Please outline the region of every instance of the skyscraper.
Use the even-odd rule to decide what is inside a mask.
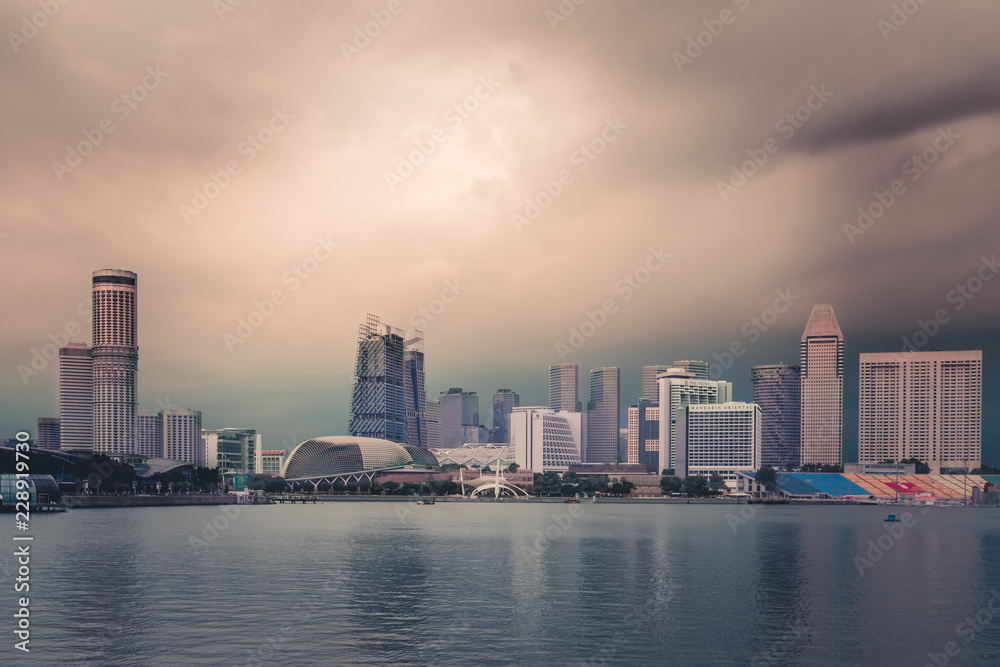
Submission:
[[[553,410],[562,410],[581,413],[582,409],[579,392],[579,365],[575,363],[564,364],[549,366],[549,408]]]
[[[414,336],[405,341],[403,357],[404,369],[404,394],[406,406],[408,444],[427,448],[427,425],[425,419],[426,402],[423,341],[423,331],[414,331]]]
[[[932,464],[932,468],[978,468],[981,460],[982,383],[982,350],[968,351],[931,351],[860,354],[859,418],[859,463],[877,463],[913,458]]]
[[[136,409],[136,447],[134,453],[142,457],[155,458],[166,458],[164,451],[163,412],[147,409]]]
[[[93,388],[94,376],[91,349],[82,343],[71,343],[59,349],[58,388],[58,407],[61,431],[60,438],[60,450],[92,450],[94,445],[94,393]]]
[[[538,472],[552,470],[565,471],[571,466],[582,462],[582,450],[586,437],[586,421],[582,413],[574,411],[556,411],[539,407],[517,407],[510,415],[510,449],[514,452],[516,461],[521,467]]]
[[[380,438],[400,443],[426,446],[426,427],[423,423],[425,406],[424,379],[424,361],[421,335],[406,341],[404,331],[381,323],[377,316],[368,313],[366,323],[360,324],[350,414],[349,433],[354,436]]]
[[[798,366],[782,364],[753,366],[751,370],[754,402],[760,406],[762,412],[761,465],[779,467],[789,464],[796,466],[800,465],[801,391],[801,378]]]
[[[622,461],[631,464],[640,464],[645,465],[658,473],[666,466],[659,467],[659,419],[660,411],[658,402],[640,399],[637,405],[630,406],[628,410],[627,460]]]
[[[676,428],[677,410],[687,405],[724,403],[731,400],[732,390],[732,382],[695,379],[692,374],[680,368],[672,368],[658,379],[659,387],[659,446],[660,450],[658,466],[662,469],[675,468],[677,453],[677,437]]]
[[[801,404],[801,464],[812,463],[838,465],[842,463],[843,383],[844,371],[844,338],[832,306],[828,304],[816,304],[813,309],[800,342]]]
[[[171,408],[162,411],[164,457],[168,459],[188,462],[200,466],[204,466],[206,459],[205,443],[202,438],[202,412],[181,408]]]
[[[588,404],[586,459],[586,463],[619,463],[619,417],[620,371],[618,367],[601,367],[590,371],[590,392],[591,398]]]
[[[491,443],[509,443],[509,416],[515,407],[519,407],[519,394],[509,389],[498,389],[493,398],[493,404],[491,438]]]
[[[435,415],[438,420],[435,430],[439,429],[441,434],[441,442],[439,446],[446,449],[461,447],[466,441],[467,427],[479,428],[479,398],[477,392],[465,392],[460,388],[451,388],[446,392],[442,392],[436,400]]]
[[[109,454],[130,454],[135,452],[135,419],[138,352],[137,339],[137,274],[124,270],[106,269],[93,272],[92,282],[93,316],[93,347],[91,352],[93,366],[93,450]]]
[[[709,362],[698,360],[682,360],[673,362],[673,367],[681,368],[693,374],[695,379],[710,380],[710,366]]]
[[[39,417],[37,421],[37,428],[36,447],[40,449],[56,450],[60,449],[60,422],[59,418],[53,418]]]
[[[652,365],[650,366],[643,366],[642,376],[643,384],[641,398],[647,401],[655,402],[658,401],[658,391],[657,376],[665,372],[671,367],[666,365]]]

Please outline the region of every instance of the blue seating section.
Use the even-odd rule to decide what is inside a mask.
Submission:
[[[870,492],[848,480],[839,474],[829,473],[779,473],[778,478],[779,487],[784,492],[795,495],[809,495],[824,494],[835,497],[852,496],[869,496]]]

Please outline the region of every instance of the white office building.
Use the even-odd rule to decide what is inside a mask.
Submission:
[[[579,464],[585,459],[586,423],[583,413],[572,411],[558,411],[540,407],[518,407],[513,410],[509,418],[511,443],[510,448],[514,453],[515,459],[520,467],[539,472],[551,470],[566,471],[570,466]]]
[[[975,468],[980,466],[982,438],[982,351],[923,351],[888,353],[868,353],[860,355],[859,418],[859,463],[877,463],[913,458],[929,463],[934,471],[943,468]]]
[[[253,474],[259,472],[258,460],[261,456],[261,436],[253,429],[225,428],[212,430],[202,430],[202,436],[205,442],[206,458],[206,466],[210,468],[218,467],[223,474]]]
[[[676,468],[676,433],[674,427],[677,409],[689,405],[724,403],[732,399],[732,382],[696,379],[692,373],[679,368],[672,368],[658,378],[660,415],[659,426],[659,469]]]
[[[753,473],[760,467],[761,451],[761,408],[754,403],[728,402],[717,404],[686,405],[676,410],[677,461],[675,467],[676,474],[680,477],[719,474],[725,479],[730,489],[735,489],[738,473]]]
[[[92,450],[94,441],[93,363],[90,348],[82,343],[71,343],[59,349],[58,390],[58,408],[61,432],[60,437],[60,450]]]
[[[184,461],[200,466],[205,466],[206,460],[205,444],[202,438],[201,412],[182,408],[173,408],[162,411],[163,431],[163,442],[164,458],[172,460]]]

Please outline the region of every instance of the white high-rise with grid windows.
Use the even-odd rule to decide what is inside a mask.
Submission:
[[[93,369],[92,350],[83,343],[70,343],[59,350],[58,407],[61,428],[60,449],[67,450],[92,450],[94,441],[94,414]]]
[[[728,488],[735,489],[738,473],[747,473],[755,471],[760,467],[761,451],[761,408],[754,403],[728,402],[717,404],[687,405],[676,410],[677,453],[676,474],[681,477],[718,474],[726,480]]]
[[[658,378],[659,388],[659,448],[658,467],[663,469],[676,467],[677,447],[675,426],[677,409],[686,405],[723,403],[732,400],[732,382],[695,379],[693,373],[680,368],[672,368]]]
[[[553,470],[564,471],[572,465],[580,464],[585,454],[584,445],[586,441],[586,422],[581,412],[558,411],[537,407],[519,407],[513,409],[509,418],[510,430],[510,449],[520,467],[537,472]]]
[[[982,350],[967,351],[924,351],[889,353],[866,353],[860,355],[859,404],[859,463],[871,463],[916,458],[930,464],[933,468],[975,468],[980,466],[981,456],[982,389]]]
[[[206,462],[206,449],[202,434],[202,413],[198,411],[180,408],[162,410],[163,444],[164,458],[192,463],[198,466],[204,466]]]
[[[800,402],[801,436],[801,464],[842,464],[843,385],[844,369],[844,338],[831,304],[818,304],[814,306],[800,342],[800,364],[801,386]]]
[[[126,270],[105,269],[93,272],[92,281],[93,321],[93,345],[91,353],[93,366],[93,447],[95,451],[111,454],[134,454],[136,445],[135,433],[136,389],[138,355],[137,336],[137,274]]]

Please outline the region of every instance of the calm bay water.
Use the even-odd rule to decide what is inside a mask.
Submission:
[[[885,532],[883,507],[760,506],[741,524],[751,507],[736,505],[441,503],[433,507],[369,502],[240,508],[239,515],[196,551],[190,539],[204,539],[205,520],[225,526],[221,507],[82,510],[32,518],[31,655],[13,650],[11,576],[3,574],[6,625],[0,664],[83,665],[913,665],[937,664],[1000,666],[1000,511],[954,508],[905,508],[914,522],[895,538]],[[887,548],[878,559],[859,564],[879,537]]]

